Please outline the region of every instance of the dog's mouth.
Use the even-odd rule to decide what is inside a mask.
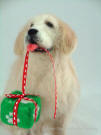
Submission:
[[[35,49],[35,52],[39,52],[43,53],[47,51],[52,51],[54,49],[52,48],[47,49],[45,48],[39,47]]]
[[[41,52],[42,53],[46,52],[46,51],[39,47],[35,49],[34,52]]]
[[[34,40],[30,40],[32,41],[29,41],[29,45],[27,46],[27,50],[29,47],[29,51],[33,52],[37,52],[44,53],[47,51],[52,51],[53,49],[54,48],[49,48],[47,49],[43,47],[39,47],[41,46]],[[33,50],[33,49],[36,45],[37,46],[36,49]]]
[[[33,43],[29,43],[27,46],[27,50],[31,52],[36,52],[45,53],[45,52],[53,50],[53,48],[48,49],[41,47],[35,42]]]

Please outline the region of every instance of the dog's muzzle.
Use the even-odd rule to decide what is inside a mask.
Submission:
[[[45,52],[42,48],[42,46],[41,48],[39,44],[38,45],[38,40],[37,36],[38,30],[36,29],[30,29],[27,34],[27,35],[26,39],[28,43],[33,44],[37,44],[37,46],[39,46],[37,49],[36,48],[34,52]],[[52,48],[48,48],[50,49],[45,49],[49,51],[53,50],[53,48]]]

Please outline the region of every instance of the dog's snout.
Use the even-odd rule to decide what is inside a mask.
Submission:
[[[38,30],[36,29],[30,29],[28,32],[28,33],[29,36],[33,36],[37,34]]]

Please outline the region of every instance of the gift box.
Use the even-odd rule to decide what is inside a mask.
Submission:
[[[19,99],[22,99],[21,100],[18,105],[17,116],[17,120],[16,118],[17,124],[17,126],[21,128],[25,128],[28,129],[32,127],[35,121],[36,122],[38,121],[40,117],[41,107],[41,100],[39,96],[27,95],[26,95],[22,98]],[[14,109],[15,105],[17,102],[17,101],[19,98],[11,98],[5,97],[2,102],[1,105],[1,119],[3,123],[13,126],[14,124]],[[22,95],[22,92],[20,91],[15,91],[10,94],[18,95]],[[37,105],[37,110],[35,110],[36,108],[34,103],[33,103],[34,101]],[[35,115],[36,112],[36,116]],[[34,118],[36,117],[36,119]]]

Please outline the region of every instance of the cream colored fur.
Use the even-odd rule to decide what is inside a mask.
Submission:
[[[57,31],[58,37],[57,35],[56,39],[53,44],[54,50],[51,52],[54,58],[56,71],[57,85],[58,94],[57,113],[55,121],[54,118],[54,86],[53,69],[49,57],[46,53],[30,53],[29,58],[29,63],[27,80],[26,93],[34,94],[36,95],[40,95],[40,96],[42,100],[42,110],[40,120],[35,124],[31,130],[27,130],[21,129],[15,127],[11,127],[5,126],[10,129],[13,135],[41,135],[47,132],[52,134],[53,135],[65,135],[66,133],[66,129],[70,119],[73,111],[75,107],[78,102],[79,96],[79,85],[74,68],[70,56],[72,52],[76,46],[76,42],[77,42],[75,34],[71,28],[66,24],[55,17],[51,15],[41,15],[40,19],[43,17],[49,19],[53,18],[56,20],[58,27]],[[31,19],[24,27],[17,37],[14,50],[15,52],[18,56],[15,62],[12,67],[10,76],[7,83],[6,87],[6,91],[3,93],[9,93],[14,90],[19,89],[17,90],[21,90],[22,80],[22,76],[23,66],[26,49],[24,45],[24,38],[25,34],[27,31],[31,21]]]

